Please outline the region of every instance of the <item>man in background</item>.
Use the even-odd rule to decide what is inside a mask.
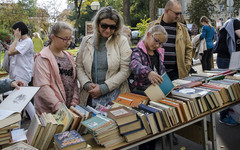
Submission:
[[[182,8],[180,2],[176,0],[170,0],[166,3],[165,8],[165,10],[163,15],[155,21],[149,23],[147,31],[151,26],[155,24],[159,24],[163,26],[167,32],[168,34],[168,38],[167,42],[163,44],[163,48],[165,49],[164,58],[164,64],[166,68],[166,71],[171,80],[187,77],[189,72],[191,68],[192,56],[192,47],[190,37],[188,33],[187,29],[185,25],[179,22],[178,22],[182,13]]]

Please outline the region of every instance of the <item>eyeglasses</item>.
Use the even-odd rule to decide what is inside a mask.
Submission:
[[[105,30],[109,28],[111,29],[109,30],[116,30],[117,28],[117,26],[115,25],[110,25],[103,23],[99,25],[101,26],[101,28]]]
[[[152,35],[152,39],[153,38],[155,43],[159,44],[160,48],[163,44],[162,42],[158,42],[160,41],[158,40]]]
[[[63,38],[56,35],[53,35],[56,37],[62,40],[64,41],[62,42],[66,42],[66,43],[70,41],[70,42],[74,39],[72,37],[68,39],[67,38]]]
[[[170,9],[168,10],[173,11],[171,12],[175,13],[176,17],[177,16],[182,14],[182,12],[176,12]]]

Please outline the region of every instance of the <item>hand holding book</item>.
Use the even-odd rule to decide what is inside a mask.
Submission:
[[[162,83],[163,79],[159,74],[153,71],[151,71],[150,73],[149,71],[148,78],[151,82],[153,85],[154,87],[156,83],[157,86],[158,85]]]

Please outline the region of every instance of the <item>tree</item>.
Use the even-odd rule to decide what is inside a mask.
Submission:
[[[157,9],[156,4],[156,0],[150,0],[149,3],[149,11],[150,21],[156,20],[156,7]]]
[[[212,15],[214,11],[213,7],[215,7],[212,1],[213,0],[192,0],[190,4],[188,5],[187,6],[187,13],[189,16],[189,21],[196,24],[199,28],[201,26],[199,21],[202,16],[205,16],[209,18],[210,19],[211,19],[211,15]]]
[[[130,0],[123,0],[123,15],[124,21],[126,25],[131,25],[130,10]]]

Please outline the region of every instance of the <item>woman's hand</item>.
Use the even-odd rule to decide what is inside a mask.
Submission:
[[[99,98],[97,97],[101,96],[100,86],[98,84],[94,84],[91,88],[93,88],[88,90],[89,94],[93,97],[91,98]],[[92,84],[93,84],[93,83],[92,82]],[[90,88],[90,85],[89,86]]]
[[[20,89],[19,85],[20,86],[25,86],[25,83],[19,80],[11,82],[11,87],[18,89]]]
[[[156,83],[157,85],[161,83],[162,83],[163,80],[161,76],[157,73],[153,71],[151,71],[150,73],[149,71],[148,78],[153,85],[155,86]]]

